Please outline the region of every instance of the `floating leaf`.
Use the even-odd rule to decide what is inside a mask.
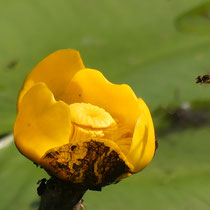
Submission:
[[[200,35],[210,35],[210,2],[209,2],[202,4],[187,12],[177,18],[176,23],[177,29],[181,31],[181,32],[185,32]]]

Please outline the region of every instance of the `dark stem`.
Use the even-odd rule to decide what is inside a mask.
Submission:
[[[40,205],[38,210],[82,210],[83,208],[83,202],[82,198],[84,194],[87,190],[86,188],[73,184],[60,180],[54,177],[52,177],[47,181],[46,179],[42,179],[39,183],[40,184],[37,190],[38,193],[41,197]]]

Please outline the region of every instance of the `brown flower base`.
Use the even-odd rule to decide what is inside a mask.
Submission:
[[[81,142],[74,144],[69,143],[60,147],[54,148],[46,153],[42,159],[41,164],[50,175],[55,175],[59,178],[67,181],[72,183],[76,183],[86,187],[91,190],[100,190],[104,186],[114,183],[119,180],[120,176],[129,176],[131,170],[124,156],[118,151],[116,151],[116,148],[111,148],[112,144],[108,145],[109,141],[105,140],[101,141],[92,140],[85,142]]]
[[[83,202],[82,198],[84,194],[87,190],[86,188],[76,185],[60,180],[54,177],[53,177],[48,180],[44,179],[43,179],[39,182],[39,186],[37,190],[38,193],[41,198],[40,205],[38,210],[82,210],[83,208]]]

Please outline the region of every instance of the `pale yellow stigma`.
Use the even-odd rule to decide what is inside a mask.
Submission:
[[[74,103],[70,105],[71,114],[72,122],[78,125],[85,126],[98,129],[101,128],[107,128],[116,124],[115,120],[111,117],[111,115],[102,108],[98,107],[88,103]]]

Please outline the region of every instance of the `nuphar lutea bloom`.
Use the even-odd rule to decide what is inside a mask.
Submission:
[[[51,175],[70,182],[80,184],[89,188],[100,187],[115,182],[132,174],[140,171],[149,164],[154,155],[155,149],[155,140],[153,122],[148,108],[142,99],[137,97],[131,88],[127,85],[118,85],[110,83],[99,71],[86,68],[85,67],[78,52],[74,50],[59,50],[50,55],[40,62],[30,73],[25,80],[22,88],[19,94],[17,105],[18,113],[14,128],[14,133],[15,143],[20,152],[34,162],[40,165]]]

